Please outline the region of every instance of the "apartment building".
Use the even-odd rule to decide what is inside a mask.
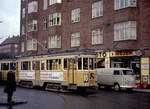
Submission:
[[[48,54],[56,52],[69,51],[90,50],[97,53],[99,60],[99,67],[122,67],[131,68],[135,71],[137,75],[141,76],[142,82],[149,82],[150,78],[149,74],[149,70],[150,46],[150,30],[149,32],[150,24],[150,0],[21,0],[21,49],[21,55],[24,56],[29,55],[33,55]]]

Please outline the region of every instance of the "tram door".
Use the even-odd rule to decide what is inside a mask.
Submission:
[[[38,83],[40,79],[40,61],[38,60],[34,61],[32,61],[32,68],[35,72],[35,76],[36,84],[40,84]]]
[[[75,84],[76,82],[76,69],[75,65],[76,67],[76,62],[74,58],[70,58],[69,60],[68,58],[68,74],[67,72],[68,76],[68,80],[70,84]]]

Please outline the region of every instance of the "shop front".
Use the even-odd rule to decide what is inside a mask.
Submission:
[[[142,84],[150,84],[149,79],[150,78],[149,73],[149,58],[147,58],[143,56],[141,51],[139,50],[121,50],[119,51],[103,52],[98,53],[98,57],[104,60],[105,62],[105,68],[129,68],[133,69],[133,70],[136,75],[137,79],[137,83]]]

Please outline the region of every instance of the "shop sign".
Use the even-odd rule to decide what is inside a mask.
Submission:
[[[140,50],[136,50],[138,51],[133,51],[133,55],[137,56],[141,56],[142,55],[142,51]]]
[[[149,75],[149,58],[141,58],[141,74],[144,75]]]
[[[133,56],[132,51],[116,51],[115,53],[114,51],[114,56],[132,56],[132,54]]]
[[[99,58],[103,58],[108,57],[109,53],[108,55],[108,52],[99,52],[97,57]]]

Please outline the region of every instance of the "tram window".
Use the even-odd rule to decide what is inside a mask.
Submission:
[[[46,63],[47,67],[47,70],[52,70],[52,60],[47,60],[47,65]]]
[[[94,69],[94,60],[95,59],[91,58],[89,60],[89,69],[92,70]]]
[[[65,57],[64,61],[64,65],[63,63],[64,69],[65,70],[67,70],[67,59]]]
[[[32,70],[35,70],[36,66],[36,62],[34,61],[32,61]]]
[[[21,70],[30,70],[31,63],[29,62],[31,61],[23,61],[25,62],[21,62]]]
[[[1,70],[9,70],[9,63],[2,63],[1,66]]]
[[[78,70],[82,70],[82,58],[78,58]]]
[[[10,70],[16,70],[16,63],[10,63]]]
[[[32,61],[32,70],[40,70],[40,61]]]
[[[41,63],[41,70],[44,70],[44,60],[42,60]]]
[[[47,60],[47,70],[59,70],[61,67],[61,59],[54,59],[50,60]]]
[[[83,58],[83,68],[84,70],[88,70],[88,58]]]

